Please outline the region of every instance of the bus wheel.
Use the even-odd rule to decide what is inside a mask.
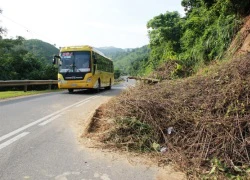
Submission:
[[[96,93],[99,93],[100,92],[101,84],[100,80],[98,80],[98,86],[96,90]]]
[[[68,91],[70,94],[73,93],[74,89],[68,89]]]
[[[111,79],[110,78],[110,82],[109,86],[105,87],[106,90],[110,90],[112,85],[111,83]]]

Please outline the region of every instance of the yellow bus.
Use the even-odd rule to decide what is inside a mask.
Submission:
[[[102,53],[96,49],[87,45],[82,46],[74,46],[64,47],[60,48],[60,52],[59,55],[54,56],[53,63],[58,65],[58,85],[59,89],[68,89],[69,93],[73,93],[74,89],[95,89],[98,93],[101,88],[110,89],[114,82],[114,68],[112,60],[108,58]]]

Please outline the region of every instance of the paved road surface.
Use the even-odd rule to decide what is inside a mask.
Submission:
[[[93,151],[85,149],[77,140],[78,135],[77,124],[87,118],[95,108],[112,97],[118,94],[124,88],[124,84],[114,87],[109,91],[103,91],[97,94],[86,91],[80,91],[73,94],[69,94],[65,91],[15,99],[10,100],[0,101],[0,180],[16,180],[25,179],[44,180],[48,179],[63,180],[150,180],[155,178],[156,169],[141,165],[131,165],[128,161],[119,159],[115,160],[107,156],[98,155]]]

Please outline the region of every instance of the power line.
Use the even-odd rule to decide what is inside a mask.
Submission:
[[[28,28],[21,24],[6,16],[2,14],[1,14],[3,17],[18,25],[22,27],[28,32],[29,31]]]
[[[31,34],[33,37],[34,34],[39,37],[41,37],[48,40],[50,39],[45,37],[43,36],[42,36],[28,28],[20,23],[19,23],[8,17],[2,14],[0,14],[2,16],[13,23],[16,24],[21,27],[25,29],[26,32]],[[55,45],[55,43],[52,44]],[[52,42],[51,40],[50,42]]]

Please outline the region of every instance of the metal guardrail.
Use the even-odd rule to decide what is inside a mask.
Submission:
[[[28,85],[48,85],[49,87],[49,89],[51,89],[51,85],[53,84],[57,84],[58,82],[58,80],[10,80],[8,81],[0,81],[0,87],[4,87],[17,86],[24,86],[24,92],[28,91],[27,90]]]

